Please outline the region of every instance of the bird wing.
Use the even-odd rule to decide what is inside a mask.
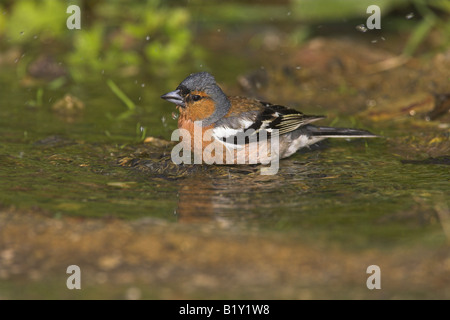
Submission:
[[[324,116],[316,116],[306,115],[299,111],[282,106],[278,105],[274,105],[266,102],[261,102],[265,107],[263,111],[261,112],[252,126],[257,131],[264,129],[271,132],[275,129],[279,130],[277,134],[282,135],[294,131],[303,126],[315,121],[325,118]]]
[[[282,135],[293,131],[307,124],[325,118],[322,116],[313,116],[305,115],[299,111],[282,106],[251,99],[236,97],[230,99],[232,103],[232,110],[229,115],[216,123],[214,130],[214,134],[215,138],[229,145],[237,146],[248,143],[252,139],[260,140],[261,139],[266,139],[275,133]]]

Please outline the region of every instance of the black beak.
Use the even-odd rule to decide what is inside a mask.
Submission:
[[[178,88],[177,90],[167,93],[161,96],[161,98],[173,103],[184,108],[185,107],[185,103],[183,98],[180,94],[180,90]]]

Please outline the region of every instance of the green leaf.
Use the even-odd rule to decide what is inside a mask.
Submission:
[[[110,79],[108,79],[107,82],[107,84],[111,90],[127,107],[130,112],[134,112],[136,108],[136,106],[132,100],[128,98],[124,92]]]

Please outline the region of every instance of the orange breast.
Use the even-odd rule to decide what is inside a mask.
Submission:
[[[205,127],[200,127],[195,124],[190,115],[187,114],[187,112],[182,112],[178,120],[178,126],[180,129],[184,129],[188,131],[190,135],[190,148],[192,152],[198,152],[202,153],[205,147],[211,143],[211,141],[203,141],[203,139],[206,135],[206,131],[213,128],[213,125]]]
[[[190,135],[190,150],[196,155],[197,159],[202,159],[205,163],[228,164],[241,164],[243,159],[247,163],[260,163],[261,160],[259,154],[258,147],[254,148],[250,148],[248,145],[243,149],[238,150],[231,148],[226,148],[225,145],[211,137],[213,125],[206,127],[200,128],[192,121],[188,119],[186,115],[182,113],[179,118],[178,124],[180,129],[184,129],[188,131]],[[216,151],[222,155],[220,160],[216,158]],[[185,144],[184,149],[188,149],[188,144]],[[269,154],[270,154],[270,146],[267,146]],[[204,149],[209,146],[208,150]]]

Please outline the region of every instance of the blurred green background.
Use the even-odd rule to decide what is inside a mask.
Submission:
[[[417,48],[431,31],[439,33],[441,40],[428,50],[441,49],[449,45],[450,24],[447,18],[450,11],[450,2],[446,0],[338,0],[230,1],[162,1],[158,0],[132,1],[115,0],[106,1],[2,0],[0,4],[0,47],[2,51],[15,47],[23,54],[19,57],[24,62],[29,62],[44,52],[54,55],[67,69],[72,79],[78,82],[91,78],[98,78],[106,72],[123,71],[122,75],[132,75],[138,72],[148,74],[167,75],[181,63],[196,66],[202,63],[206,54],[202,42],[198,37],[199,33],[210,30],[243,29],[250,25],[284,27],[292,44],[299,44],[317,35],[317,26],[333,25],[350,34],[355,31],[354,27],[365,22],[368,16],[365,9],[372,4],[380,5],[383,31],[402,33],[410,39],[404,49],[407,54],[414,54]],[[80,6],[82,12],[81,30],[67,30],[66,21],[70,15],[66,11],[67,7],[73,4]],[[16,64],[20,77],[26,72],[25,63]],[[414,17],[414,25],[410,20]]]
[[[0,5],[0,65],[4,82],[16,86],[17,96],[22,96],[28,106],[40,107],[52,105],[66,93],[81,97],[82,101],[93,103],[93,96],[112,94],[122,101],[120,109],[104,101],[102,111],[95,114],[97,124],[105,136],[119,139],[125,125],[132,134],[132,141],[144,139],[147,134],[168,136],[169,130],[175,128],[175,122],[169,121],[172,113],[160,106],[159,96],[170,88],[174,87],[188,74],[199,71],[211,71],[221,83],[235,83],[238,77],[261,67],[280,64],[286,51],[295,50],[316,37],[347,37],[368,44],[378,41],[378,46],[404,56],[426,56],[445,51],[450,42],[449,0],[391,0],[375,1],[381,10],[381,30],[368,30],[364,25],[370,15],[366,11],[374,0],[288,0],[280,1],[258,0],[236,1],[165,1],[157,0],[135,1],[113,0],[109,1],[1,0]],[[67,9],[71,4],[81,7],[81,30],[69,30],[65,24],[71,15]],[[146,112],[154,112],[163,123],[159,130],[149,119],[143,124]],[[0,98],[7,102],[6,91],[0,92]],[[81,108],[82,104],[75,104],[71,112]],[[97,93],[86,93],[96,87]]]

